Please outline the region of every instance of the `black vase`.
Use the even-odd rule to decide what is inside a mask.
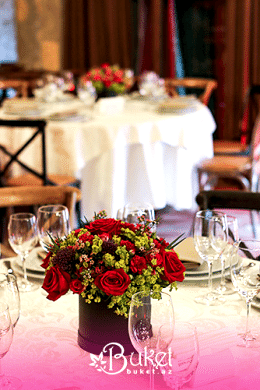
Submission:
[[[96,102],[97,101],[101,98],[110,97],[114,97],[118,95],[113,91],[103,91],[97,94]]]
[[[84,299],[79,295],[79,318],[78,341],[78,345],[85,351],[98,355],[103,351],[104,355],[108,355],[109,351],[104,352],[103,349],[108,343],[117,343],[124,347],[124,355],[129,355],[133,352],[136,353],[136,352],[130,340],[128,333],[128,319],[122,316],[120,316],[114,313],[114,309],[107,309],[107,302],[103,301],[99,303],[92,302],[91,304],[86,303]],[[121,351],[120,347],[113,346],[113,354],[122,352]]]

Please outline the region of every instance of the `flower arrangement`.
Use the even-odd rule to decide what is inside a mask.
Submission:
[[[132,77],[130,74],[131,70],[125,70],[121,69],[118,65],[111,65],[104,63],[99,67],[95,67],[89,70],[82,78],[82,82],[91,81],[96,90],[97,94],[105,93],[121,94],[125,93],[132,85]]]
[[[50,246],[42,265],[46,272],[42,288],[48,292],[47,298],[55,301],[70,290],[74,293],[81,295],[87,303],[107,301],[107,307],[114,310],[116,314],[127,317],[132,295],[138,291],[153,292],[155,297],[166,287],[170,285],[170,290],[177,287],[176,281],[183,281],[185,269],[173,248],[174,243],[168,244],[164,239],[158,238],[152,228],[153,222],[140,219],[140,223],[135,225],[112,218],[108,218],[103,211],[95,215],[92,221],[86,221],[81,228],[71,231],[65,239],[55,238]]]

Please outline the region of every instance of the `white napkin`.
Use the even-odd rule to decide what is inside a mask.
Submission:
[[[199,256],[195,248],[192,237],[187,237],[187,238],[183,240],[180,244],[176,245],[174,249],[178,255],[180,259],[186,267],[187,269],[191,268],[195,268],[197,266],[201,265],[203,261]]]

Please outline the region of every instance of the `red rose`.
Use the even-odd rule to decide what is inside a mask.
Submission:
[[[126,246],[127,251],[133,251],[131,252],[135,253],[136,249],[134,244],[131,242],[127,240],[121,240],[120,245],[121,246]]]
[[[74,231],[75,236],[78,236],[79,232],[80,234],[81,229],[79,228]]]
[[[70,288],[73,292],[74,293],[79,294],[83,291],[84,287],[82,283],[79,279],[73,279],[70,284]]]
[[[160,252],[156,254],[156,259],[157,261],[156,266],[162,267],[163,265],[163,263],[165,255],[165,251],[161,252],[163,251]]]
[[[49,265],[49,261],[52,253],[50,252],[48,252],[44,260],[43,259],[43,263],[41,265],[42,268],[47,269],[48,265]]]
[[[116,269],[112,270],[109,270],[104,273],[99,275],[95,278],[94,282],[97,287],[108,295],[122,295],[126,290],[131,282],[129,276],[125,273],[123,269]]]
[[[177,281],[181,282],[185,279],[183,274],[184,273],[186,269],[182,263],[179,259],[177,255],[174,251],[166,251],[164,256],[163,257],[163,262],[165,278],[171,283],[175,281]]]
[[[93,235],[92,235],[88,233],[84,233],[80,236],[79,237],[80,241],[85,242],[90,241],[88,242],[92,242],[93,239]]]
[[[133,257],[130,264],[130,269],[135,273],[142,274],[143,269],[147,269],[147,266],[145,258],[141,257],[137,255]]]
[[[45,277],[42,288],[50,294],[46,297],[49,299],[53,301],[55,301],[63,295],[66,294],[69,289],[70,280],[71,278],[69,274],[58,267],[54,266],[49,269],[46,274]]]
[[[95,234],[100,234],[105,233],[112,234],[110,233],[117,234],[118,232],[118,228],[120,223],[119,221],[112,218],[106,218],[104,219],[98,219],[90,223],[88,227],[87,225],[88,230]]]
[[[135,225],[131,223],[119,221],[118,220],[120,229],[122,228],[132,230],[130,231],[136,232],[134,231],[138,230],[138,227]],[[119,231],[120,233],[120,230]]]

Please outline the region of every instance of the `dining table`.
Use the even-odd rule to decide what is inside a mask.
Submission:
[[[41,390],[108,390],[117,388],[142,390],[149,387],[149,373],[146,366],[140,367],[135,357],[109,356],[94,355],[80,348],[77,342],[78,330],[78,303],[79,299],[77,294],[68,293],[56,301],[48,300],[42,286],[44,274],[39,271],[40,261],[36,254],[39,248],[35,248],[28,259],[28,276],[39,288],[32,292],[21,293],[21,315],[14,329],[14,337],[9,351],[1,360],[3,374],[21,379],[22,390],[34,389]],[[181,321],[192,323],[196,327],[199,341],[199,362],[196,371],[183,389],[212,390],[259,390],[260,378],[260,348],[249,348],[238,346],[240,335],[245,329],[246,303],[235,291],[226,297],[226,302],[218,306],[210,306],[198,304],[194,301],[195,297],[207,288],[207,275],[195,271],[189,272],[183,282],[177,284],[177,290],[170,291],[165,289],[171,296],[173,304],[176,324]],[[250,328],[260,333],[260,299],[254,301],[250,317]],[[22,268],[18,258],[8,258],[8,265],[3,258],[0,263],[0,272],[6,272],[8,267],[19,277]],[[166,390],[171,388],[166,383],[160,370],[155,370],[155,390]],[[220,283],[220,265],[216,264],[213,275],[214,287]],[[174,336],[171,348],[174,352]]]
[[[213,133],[217,127],[211,110],[197,99],[184,99],[167,110],[160,109],[162,103],[137,96],[124,96],[123,109],[104,112],[96,102],[90,107],[75,96],[66,95],[66,100],[50,103],[40,102],[35,110],[8,111],[3,106],[0,111],[0,118],[43,118],[47,120],[46,137],[47,172],[73,175],[81,180],[82,199],[81,206],[82,217],[92,218],[95,212],[105,209],[108,215],[115,217],[118,209],[130,202],[150,202],[155,209],[161,209],[169,204],[177,210],[196,208],[194,197],[199,191],[197,172],[197,166],[202,160],[213,156]],[[1,128],[0,143],[12,151],[31,134],[32,129],[15,130]],[[41,164],[39,151],[40,141],[35,139],[35,143],[31,144],[21,156],[21,160],[28,162],[35,168]],[[14,176],[20,172],[13,170]]]

